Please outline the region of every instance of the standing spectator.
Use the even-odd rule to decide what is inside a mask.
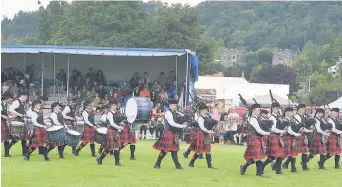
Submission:
[[[64,69],[60,69],[60,71],[56,76],[57,81],[57,85],[60,86],[63,84],[63,88],[66,86],[67,82],[67,76]]]
[[[168,78],[168,86],[173,86],[173,84],[176,80],[176,75],[175,77],[174,71],[170,71]]]
[[[25,74],[29,75],[29,78],[31,81],[34,80],[34,74],[35,64],[31,64],[30,66],[27,66],[25,73]]]
[[[142,79],[142,85],[145,86],[149,86],[150,82],[150,80],[148,76],[148,73],[146,72],[144,72],[144,75]]]
[[[220,111],[218,107],[218,103],[215,102],[213,107],[211,111],[211,115],[212,119],[213,119],[219,122],[221,117]]]
[[[82,79],[81,77],[78,77],[76,81],[76,84],[75,91],[78,90],[84,89],[83,88],[83,86],[86,90],[86,86],[85,83]]]
[[[105,94],[105,92],[102,84],[101,83],[98,87],[97,92],[100,98],[104,98]]]
[[[1,83],[3,83],[7,81],[8,81],[8,75],[7,77],[8,71],[8,70],[6,67],[3,72],[1,74]]]
[[[158,84],[162,87],[163,87],[168,83],[166,78],[164,72],[161,72],[160,75],[157,80]]]
[[[105,84],[105,78],[101,70],[100,69],[97,73],[96,81],[97,83],[102,85]]]
[[[89,78],[89,81],[92,86],[93,84],[96,79],[96,75],[93,71],[93,69],[94,68],[90,67],[87,74],[86,73],[85,78]]]
[[[151,98],[151,94],[150,91],[149,91],[147,86],[145,85],[143,90],[140,91],[139,94],[140,97],[144,97]]]
[[[81,79],[81,73],[75,69],[72,70],[72,75],[70,77],[70,86],[73,90],[75,93],[77,89],[76,89],[77,87],[78,79]]]
[[[91,81],[89,77],[88,77],[86,78],[85,79],[86,89],[89,90],[93,89],[91,88],[95,86],[94,85],[93,83],[95,83]]]
[[[133,76],[130,80],[130,85],[133,89],[134,88],[138,86],[138,81],[140,78],[139,73],[137,72],[135,72]]]

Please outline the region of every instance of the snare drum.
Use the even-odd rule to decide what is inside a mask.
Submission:
[[[101,144],[106,140],[107,128],[103,127],[99,127],[101,128],[97,128],[95,134],[95,142]]]
[[[9,132],[11,136],[19,138],[24,136],[25,132],[25,126],[24,122],[18,121],[10,121],[9,124]]]
[[[134,97],[132,98],[131,98],[127,101],[125,109],[125,113],[127,118],[128,123],[143,123],[145,124],[149,122],[151,118],[152,114],[152,106],[151,101],[144,97]]]
[[[70,146],[77,146],[79,143],[81,135],[80,133],[74,130],[67,130],[66,132],[66,136],[65,143]]]
[[[65,130],[64,126],[55,126],[51,127],[46,130],[47,132],[47,134],[48,142],[51,143],[61,144],[64,143],[65,139]]]

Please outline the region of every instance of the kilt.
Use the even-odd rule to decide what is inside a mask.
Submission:
[[[9,140],[9,128],[6,121],[7,120],[1,119],[1,142],[8,140]]]
[[[134,144],[136,143],[136,139],[135,132],[136,131],[130,132],[130,129],[126,126],[124,126],[124,130],[123,128],[122,133],[120,138],[122,143]]]
[[[284,148],[280,146],[279,139],[281,138],[280,136],[275,134],[271,134],[268,139],[267,142],[266,155],[268,156],[281,157],[285,156]]]
[[[179,144],[175,144],[174,141],[173,142],[176,132],[175,134],[170,131],[171,130],[165,129],[162,135],[161,135],[153,146],[153,148],[162,151],[179,151]]]
[[[246,150],[244,154],[244,158],[248,160],[253,159],[261,159],[265,158],[266,155],[264,150],[262,148],[262,137],[255,135],[247,135],[247,146]]]
[[[107,130],[106,139],[102,144],[102,147],[105,149],[107,149],[111,151],[111,150],[115,149],[119,149],[121,146],[121,141],[119,137],[119,140],[117,140],[115,139],[115,135],[118,131],[116,129],[112,128],[108,128]]]
[[[339,136],[333,133],[328,137],[327,148],[327,153],[331,154],[329,155],[334,155],[342,153],[341,148],[338,144],[338,140]]]
[[[294,157],[298,155],[297,149],[297,145],[295,148],[292,148],[292,139],[296,137],[289,136],[285,136],[284,135],[283,140],[285,146],[284,149],[285,157],[289,157],[292,156]]]
[[[313,154],[325,154],[327,153],[327,149],[326,144],[325,146],[322,142],[322,135],[320,134],[318,134],[313,137],[313,140],[311,144],[310,151]]]
[[[197,140],[198,135],[199,137],[199,132],[201,131],[199,127],[192,127],[190,133],[189,144],[195,144]]]
[[[189,148],[192,151],[199,153],[210,153],[211,151],[211,145],[210,143],[206,145],[205,143],[204,145],[204,140],[206,137],[207,136],[211,136],[200,130],[197,134],[197,136],[192,142]]]
[[[83,135],[82,133],[81,141],[85,143],[94,142],[95,138],[95,132],[96,132],[95,128],[91,127],[86,125],[84,128]]]
[[[305,136],[305,134],[301,134],[303,135],[296,137],[297,145],[297,151],[298,155],[300,153],[307,153],[308,151],[309,150],[307,144],[306,146],[304,142]]]
[[[38,147],[43,146],[43,144],[47,143],[47,134],[45,129],[43,128],[35,128],[34,131],[34,135],[31,140],[32,140],[32,142],[30,146],[34,147]]]

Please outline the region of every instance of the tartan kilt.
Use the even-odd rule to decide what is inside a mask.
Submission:
[[[313,140],[311,144],[310,151],[313,154],[325,154],[327,153],[327,149],[326,144],[325,146],[322,142],[322,135],[320,134],[318,134],[313,137]]]
[[[205,137],[210,135],[204,132],[200,130],[197,134],[197,137],[192,142],[189,148],[192,151],[199,153],[207,153],[211,152],[211,145],[210,143],[206,145],[205,143],[204,145],[204,139],[207,138]]]
[[[8,140],[9,140],[10,137],[9,132],[9,128],[6,121],[7,120],[1,119],[1,142]]]
[[[337,134],[332,133],[328,138],[327,147],[327,153],[331,155],[333,155],[340,154],[342,151],[341,152],[341,148],[338,144],[338,138],[339,138]]]
[[[190,133],[189,144],[196,144],[197,138],[199,136],[199,132],[201,131],[199,127],[192,127]]]
[[[124,130],[123,128],[122,133],[120,137],[122,143],[134,144],[136,143],[136,139],[135,132],[136,131],[130,132],[130,129],[126,126],[124,126]]]
[[[119,140],[117,140],[115,139],[115,135],[118,131],[116,129],[112,128],[108,128],[107,130],[106,139],[102,144],[102,147],[105,149],[107,149],[111,151],[111,150],[115,149],[119,149],[121,146],[121,141],[119,137]]]
[[[297,145],[297,151],[298,155],[300,153],[307,153],[308,151],[309,150],[307,144],[306,146],[304,142],[305,136],[305,134],[301,134],[303,135],[296,137]]]
[[[292,138],[297,138],[295,137],[289,136],[285,136],[284,135],[283,140],[285,146],[284,149],[285,157],[289,157],[292,156],[294,157],[298,155],[297,148],[298,145],[297,144],[295,148],[292,148]]]
[[[158,139],[154,145],[152,147],[160,151],[179,151],[179,144],[175,144],[174,141],[173,142],[176,132],[175,134],[170,131],[171,130],[165,129],[163,133]]]
[[[43,146],[43,144],[47,143],[47,134],[45,129],[43,128],[35,128],[34,131],[34,135],[31,140],[32,140],[32,142],[30,146],[34,147],[38,147]]]
[[[280,157],[285,156],[284,148],[280,146],[279,139],[281,138],[280,136],[275,134],[271,134],[268,139],[267,142],[266,155],[269,156]]]
[[[246,150],[244,154],[244,158],[248,160],[253,159],[262,159],[266,157],[266,153],[265,152],[262,148],[262,137],[255,135],[247,135],[247,146]]]
[[[84,127],[84,131],[81,138],[81,141],[85,143],[94,142],[95,138],[95,132],[96,132],[95,128],[85,125],[87,126]]]

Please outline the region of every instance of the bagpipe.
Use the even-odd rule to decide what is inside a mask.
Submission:
[[[272,124],[273,126],[273,121],[268,119],[262,119],[260,120],[260,124],[259,124],[261,129],[266,132],[271,132]]]
[[[213,119],[209,116],[206,117],[204,117],[204,127],[209,130],[213,130],[217,127],[218,123],[219,122]]]
[[[298,123],[297,124],[295,123],[291,124],[291,129],[296,133],[302,133],[304,128],[306,128],[306,124],[302,122]]]
[[[304,128],[309,129],[314,125],[315,125],[316,121],[316,119],[312,118],[305,117],[305,119],[301,122],[299,122],[295,117],[294,119],[299,123],[303,123],[305,124]],[[294,103],[290,98],[290,97],[291,96],[287,95],[289,102],[290,100],[293,104]],[[294,104],[294,105],[296,108],[298,107]],[[310,96],[310,100],[312,100],[311,98]]]

